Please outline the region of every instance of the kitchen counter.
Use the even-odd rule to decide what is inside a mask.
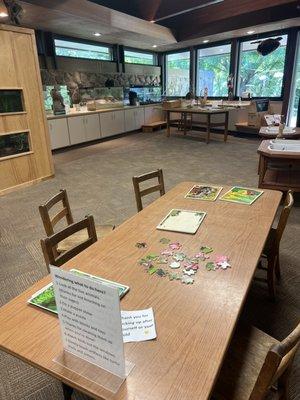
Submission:
[[[78,111],[73,110],[66,114],[57,115],[51,114],[47,114],[47,119],[50,120],[62,118],[67,118],[71,117],[87,115],[94,114],[104,113],[118,111],[134,109],[146,107],[157,107],[161,108],[163,104],[159,103],[155,103],[151,104],[147,104],[138,106],[128,106],[130,105],[112,107],[108,108],[98,109],[100,110],[90,111],[86,110]]]

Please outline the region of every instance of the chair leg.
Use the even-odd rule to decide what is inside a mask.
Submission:
[[[278,254],[276,259],[275,270],[276,277],[279,281],[281,278],[280,264],[279,259],[279,254]]]
[[[72,399],[72,395],[74,391],[74,389],[73,388],[69,386],[64,383],[62,383],[63,392],[64,398],[64,400],[70,400]]]
[[[278,392],[280,393],[279,400],[288,400],[288,385],[290,374],[290,368],[289,368],[279,377],[278,382]]]
[[[275,293],[274,276],[274,272],[276,260],[276,258],[272,258],[268,260],[267,276],[267,280],[269,293],[270,298],[273,302],[275,299]]]

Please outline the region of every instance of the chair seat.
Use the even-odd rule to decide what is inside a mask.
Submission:
[[[252,326],[242,326],[238,326],[227,353],[216,384],[213,395],[213,399],[218,400],[249,400],[259,374],[269,349],[272,345],[280,343],[277,340],[256,328]]]
[[[64,252],[69,250],[78,244],[88,239],[88,235],[87,230],[83,230],[78,232],[67,238],[59,243],[57,250],[60,253]],[[114,225],[98,225],[100,226],[96,226],[96,231],[98,240],[100,240],[110,233],[115,227]]]

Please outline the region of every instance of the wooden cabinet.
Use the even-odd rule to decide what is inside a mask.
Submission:
[[[58,119],[48,120],[50,138],[51,142],[51,149],[56,149],[69,146],[70,144],[69,132],[68,128],[67,119],[66,118],[62,118]]]
[[[33,30],[14,26],[0,24],[0,94],[1,98],[0,115],[0,139],[1,143],[0,154],[0,195],[7,193],[12,190],[30,184],[37,183],[54,175],[53,161],[51,151],[49,131],[44,109],[41,79],[36,47],[35,34]]]
[[[161,106],[148,106],[144,108],[145,110],[145,124],[153,123],[154,122],[162,121],[165,119],[163,115],[163,111]]]
[[[135,108],[133,109],[129,109],[125,110],[125,131],[127,132],[140,129],[141,127],[144,123],[144,108]]]
[[[100,138],[100,127],[99,118],[98,114],[90,114],[92,115],[83,116],[69,117],[68,122],[70,141],[72,145],[88,141],[95,140]]]
[[[102,137],[106,137],[122,133],[125,131],[125,117],[124,112],[125,111],[121,110],[119,111],[115,111],[105,112],[100,114],[101,136]]]

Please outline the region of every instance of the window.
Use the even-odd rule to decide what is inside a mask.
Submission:
[[[297,123],[298,108],[300,100],[300,34],[298,34],[298,37],[296,55],[292,84],[292,88],[290,100],[289,105],[289,126],[295,127]]]
[[[17,132],[19,133],[15,133],[0,135],[0,158],[5,157],[15,156],[19,154],[26,153],[30,151],[29,137],[29,133],[27,132]]]
[[[184,52],[169,54],[166,57],[166,96],[185,96],[189,92],[190,88],[190,54],[189,50]]]
[[[196,94],[200,95],[206,87],[208,90],[208,96],[213,97],[226,97],[228,94],[227,81],[230,71],[230,60],[231,46],[229,43],[228,45],[216,46],[197,50],[197,79]]]
[[[58,56],[89,59],[98,60],[103,60],[112,61],[112,50],[110,46],[95,45],[77,42],[56,39],[54,40],[55,48],[55,54]]]
[[[283,35],[278,48],[270,54],[263,56],[257,52],[258,43],[252,43],[257,40],[243,42],[241,43],[240,52],[240,59],[238,79],[238,93],[239,97],[245,91],[251,92],[252,97],[281,97],[282,93],[282,86],[286,51],[287,35]]]
[[[138,51],[125,50],[124,53],[125,63],[139,64],[154,65],[156,64],[155,59],[155,54],[151,53],[140,52]]]
[[[2,89],[4,90],[0,90],[0,113],[16,113],[24,111],[22,97],[22,91],[20,90],[7,89],[9,90]]]

